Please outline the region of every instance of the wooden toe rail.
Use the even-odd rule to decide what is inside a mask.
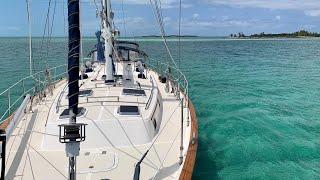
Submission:
[[[189,99],[189,106],[191,117],[191,129],[190,140],[188,149],[184,164],[182,171],[180,175],[179,180],[191,180],[195,163],[197,150],[198,142],[198,127],[196,113],[193,105],[191,101]]]

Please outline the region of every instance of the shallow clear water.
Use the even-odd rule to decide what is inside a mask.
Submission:
[[[183,41],[181,67],[189,79],[191,91],[191,98],[196,108],[199,124],[199,145],[196,166],[193,179],[320,179],[320,44],[319,40],[267,40],[255,41],[245,40],[241,41],[213,39]],[[0,42],[1,62],[0,70],[2,78],[0,85],[0,90],[22,77],[28,74],[28,53],[27,40],[23,38],[7,39],[1,38]],[[53,39],[53,44],[48,55],[48,65],[62,64],[65,60],[64,38]],[[164,61],[167,57],[160,41],[140,41],[142,49],[146,50],[151,57]],[[45,65],[45,60],[38,59],[41,42],[39,38],[35,43],[35,61],[39,70]],[[85,39],[84,48],[88,53],[90,47],[95,43],[94,39]],[[177,52],[177,42],[169,42],[176,58]]]

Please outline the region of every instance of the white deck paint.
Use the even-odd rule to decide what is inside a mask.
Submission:
[[[146,97],[136,97],[121,95],[123,86],[117,87],[113,87],[103,84],[101,78],[104,68],[99,65],[95,68],[95,72],[89,74],[89,79],[84,80],[84,84],[81,89],[93,89],[93,97],[100,97],[95,99],[90,99],[88,104],[86,97],[79,97],[79,106],[87,109],[87,113],[82,117],[78,118],[77,121],[89,124],[86,129],[87,137],[85,142],[81,143],[81,147],[80,156],[77,157],[77,178],[87,180],[94,179],[133,179],[134,166],[148,148],[154,139],[159,134],[157,141],[144,161],[141,170],[141,179],[178,179],[183,165],[179,165],[181,109],[180,103],[173,94],[167,94],[165,91],[165,85],[159,82],[157,74],[152,71],[148,71],[148,80],[137,79],[137,73],[134,73],[134,84],[128,83],[130,87],[137,87],[136,81],[140,82],[142,87],[146,92]],[[66,81],[62,81],[56,85],[53,94],[37,104],[33,105],[32,109],[37,112],[35,122],[31,130],[27,128],[34,113],[30,112],[25,115],[15,129],[7,145],[6,171],[14,168],[13,159],[18,157],[17,151],[22,144],[21,140],[25,136],[27,132],[31,132],[30,137],[25,148],[21,150],[22,156],[18,163],[17,169],[13,175],[15,179],[38,179],[42,180],[59,179],[67,179],[68,158],[65,156],[64,145],[59,143],[58,138],[58,124],[68,123],[68,119],[61,120],[59,117],[60,113],[67,107],[68,103],[66,98],[67,92]],[[159,90],[157,93],[162,100],[161,107],[158,111],[160,118],[157,123],[160,127],[156,131],[150,121],[153,111],[157,104],[157,99],[153,96],[149,109],[145,110],[146,104],[153,88],[150,80],[150,76],[154,79],[155,87]],[[116,111],[119,105],[136,105],[140,107],[141,116],[119,116]],[[188,109],[184,108],[184,152],[187,152],[188,144],[190,140],[190,133],[191,127],[186,127]],[[62,93],[61,103],[57,114],[56,109],[57,103]],[[109,96],[119,96],[119,103],[116,98]],[[98,78],[96,82],[90,80]],[[107,100],[111,102],[102,102]]]

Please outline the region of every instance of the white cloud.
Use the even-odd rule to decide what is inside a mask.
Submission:
[[[246,21],[239,20],[235,20],[217,21],[214,20],[210,21],[202,21],[194,20],[192,21],[184,21],[182,24],[183,27],[188,28],[214,28],[231,27],[247,27],[252,25],[250,22]]]
[[[193,4],[183,3],[182,6],[182,8],[189,8],[193,7]]]
[[[10,26],[6,27],[7,30],[12,31],[20,31],[21,29],[21,28],[14,26]]]
[[[161,8],[165,9],[172,8],[176,8],[178,7],[180,3],[179,4],[179,0],[161,0],[159,4],[160,6],[161,4]],[[124,0],[123,2],[126,4],[130,4],[143,5],[150,5],[150,1],[148,0]],[[186,3],[182,2],[182,8],[188,8],[193,7],[193,5],[189,3]],[[122,1],[120,0],[116,1],[114,2],[116,3],[122,3]]]
[[[204,2],[214,4],[222,5],[226,5],[236,7],[243,7],[256,8],[277,9],[288,9],[305,10],[309,10],[320,9],[320,4],[319,0],[203,0]]]
[[[150,5],[150,1],[148,0],[124,0],[123,2],[126,4],[130,4],[145,5]],[[177,0],[162,0],[161,3],[161,7],[164,8],[170,8],[172,5],[173,4],[177,2]],[[119,1],[115,1],[115,3],[122,3],[122,1],[118,0]]]
[[[230,16],[223,16],[220,18],[224,21],[231,19],[228,17]]]
[[[305,13],[308,17],[309,16],[315,17],[320,16],[320,9],[318,10],[306,10]]]
[[[195,14],[194,13],[192,17],[193,19],[197,19],[201,16],[197,13],[196,13]]]
[[[303,25],[303,29],[307,29],[307,30],[316,28],[317,26],[316,25],[308,24],[307,25]]]
[[[137,26],[144,25],[145,23],[145,22],[144,18],[140,17],[127,17],[129,18],[125,18],[124,21],[122,18],[118,19],[116,19],[115,18],[114,23],[118,25],[120,24],[123,24],[125,22],[127,24],[132,24]]]
[[[171,17],[166,16],[166,17],[163,18],[163,21],[165,24],[170,22],[172,20]]]

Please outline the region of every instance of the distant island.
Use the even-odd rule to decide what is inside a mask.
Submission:
[[[315,37],[320,37],[320,33],[313,32],[309,32],[305,30],[301,30],[296,32],[291,33],[287,33],[273,34],[267,34],[263,32],[259,34],[254,34],[247,36],[243,33],[232,34],[231,33],[230,38],[247,39],[251,39],[266,38],[298,38]]]
[[[146,36],[140,36],[143,38],[160,38],[163,36],[155,35],[150,35]],[[199,36],[191,35],[182,35],[179,37],[186,38],[195,38]],[[178,35],[168,35],[164,37],[171,38],[177,38],[180,36]]]

